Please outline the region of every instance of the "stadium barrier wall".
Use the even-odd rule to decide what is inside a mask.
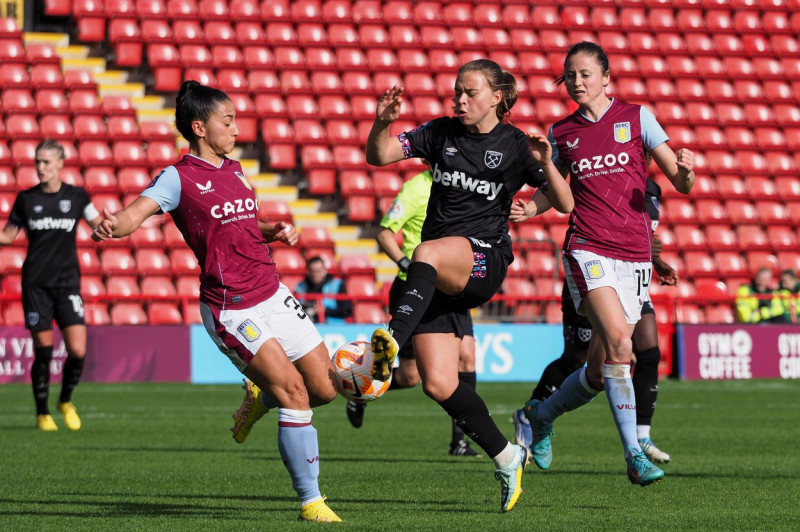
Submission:
[[[202,326],[89,326],[88,355],[83,380],[93,382],[167,382],[230,383],[239,382],[242,377],[212,342]],[[800,329],[795,325],[676,325],[675,374],[681,379],[718,380],[765,378],[800,379]],[[476,324],[476,368],[479,381],[535,381],[549,362],[561,355],[563,344],[560,325],[536,324]],[[22,327],[0,327],[0,384],[15,382],[30,383],[29,371],[33,358],[33,345],[28,331]],[[368,339],[375,325],[361,324],[319,325],[323,339],[331,352],[347,341]],[[59,383],[66,353],[60,333],[56,328],[54,356],[51,368],[53,382]]]
[[[550,362],[561,355],[563,348],[562,325],[534,324],[474,324],[476,343],[476,372],[479,381],[535,381]],[[214,383],[241,382],[242,376],[218,350],[202,326],[192,326],[192,383]],[[347,342],[359,340],[368,341],[374,329],[374,324],[322,324],[318,327],[331,354],[340,346]]]
[[[795,325],[780,325],[776,324],[762,325],[727,324],[725,325],[677,325],[677,374],[681,379],[702,380],[721,380],[767,378],[800,379],[800,329]]]
[[[182,325],[171,325],[153,326],[122,325],[118,326],[92,326],[88,328],[87,357],[82,380],[92,382],[189,382],[191,375],[190,366],[191,360],[190,327]],[[33,344],[30,334],[24,327],[0,326],[0,384],[15,382],[30,383],[29,371],[34,358]],[[56,327],[54,331],[54,351],[51,366],[51,382],[60,383],[64,360],[67,355],[61,334]]]

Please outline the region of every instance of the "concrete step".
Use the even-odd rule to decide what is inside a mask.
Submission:
[[[276,187],[259,188],[257,191],[257,197],[261,200],[270,200],[275,201],[279,200],[288,202],[292,202],[298,199],[298,195],[297,188],[292,186],[274,186]]]
[[[377,242],[373,239],[356,238],[351,240],[344,240],[336,241],[336,253],[338,256],[347,255],[371,255],[378,252]]]
[[[132,102],[138,113],[156,111],[161,112],[165,111],[164,105],[165,101],[164,97],[155,95],[145,95],[145,96],[133,98]],[[173,123],[174,121],[174,109],[167,109],[168,113],[154,117],[146,115],[138,117],[140,121],[143,119],[156,119]]]
[[[315,214],[320,212],[320,201],[313,199],[297,199],[289,202],[290,211],[294,214]]]
[[[360,236],[360,229],[356,226],[338,226],[333,229],[329,231],[334,242],[357,240]]]
[[[87,70],[94,74],[98,74],[106,71],[106,61],[101,58],[88,57],[84,58],[74,58],[62,56],[62,70],[79,69]]]
[[[235,148],[233,152],[230,154],[230,158],[239,160],[242,167],[243,171],[246,176],[256,175],[260,173],[260,162],[255,159],[238,159],[238,154],[241,153],[239,148]]]
[[[33,32],[24,32],[22,36],[23,42],[26,46],[33,43],[42,44],[50,44],[57,49],[69,46],[69,35],[66,33],[55,33]],[[87,49],[85,54],[88,55],[88,47],[82,47]]]
[[[338,226],[338,218],[336,214],[324,212],[325,213],[307,214],[297,214],[292,216],[297,227],[325,227],[330,229]]]
[[[111,95],[116,96],[126,96],[132,100],[144,96],[145,92],[145,88],[143,84],[139,83],[129,83],[124,82],[120,83],[98,83],[98,92],[99,96],[103,97]],[[95,76],[95,80],[97,80],[97,76]]]
[[[279,176],[274,173],[260,173],[255,175],[248,177],[253,186],[258,190],[265,188],[269,188],[279,186]]]

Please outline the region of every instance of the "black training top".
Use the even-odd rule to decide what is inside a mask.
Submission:
[[[80,286],[80,269],[77,255],[76,230],[79,220],[84,217],[85,208],[91,203],[88,195],[84,188],[62,183],[60,190],[55,193],[46,193],[41,190],[41,184],[19,193],[11,210],[8,223],[19,228],[27,231],[29,241],[27,254],[22,271],[22,286],[55,287],[59,286],[75,287]]]
[[[450,236],[472,237],[495,245],[505,240],[510,255],[510,240],[508,236],[508,219],[514,196],[526,183],[536,188],[545,184],[545,173],[531,155],[527,135],[516,127],[500,122],[491,132],[483,134],[469,132],[457,118],[443,117],[429,122],[399,136],[407,158],[416,157],[427,159],[431,168],[433,182],[422,234],[423,241]]]

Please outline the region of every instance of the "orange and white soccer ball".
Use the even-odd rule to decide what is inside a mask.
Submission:
[[[339,392],[348,399],[360,403],[365,403],[381,397],[388,389],[391,382],[391,378],[386,381],[372,379],[373,361],[373,354],[370,343],[366,341],[353,341],[340,347],[334,354],[333,361],[339,380]]]

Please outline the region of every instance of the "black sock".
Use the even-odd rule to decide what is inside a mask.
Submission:
[[[53,350],[53,346],[34,347],[34,360],[31,369],[31,379],[36,408],[37,415],[44,415],[50,413],[48,403],[50,379],[50,365],[52,358]]]
[[[473,390],[476,390],[476,371],[470,372],[458,372],[459,380]],[[452,435],[451,444],[456,444],[465,439],[465,433],[454,420],[452,426]]]
[[[532,393],[531,398],[543,401],[552,395],[561,385],[567,377],[582,366],[562,357],[553,361],[545,368],[540,379]]]
[[[84,367],[85,357],[80,358],[68,356],[64,365],[62,380],[62,384],[59,402],[64,403],[70,401],[73,392],[75,388],[80,381]]]
[[[636,407],[637,421],[637,425],[650,425],[655,409],[658,390],[658,367],[660,359],[660,351],[658,347],[653,347],[636,353],[636,363],[632,378],[637,408]]]
[[[458,426],[479,446],[486,452],[489,457],[494,458],[502,452],[508,443],[507,439],[501,432],[493,420],[485,404],[478,394],[462,381],[454,392],[448,399],[438,402],[442,407],[453,419]]]
[[[397,342],[399,346],[403,346],[410,338],[414,330],[421,320],[430,303],[434,293],[437,275],[437,271],[429,264],[421,262],[412,262],[408,270],[408,277],[403,291],[397,299],[395,306],[391,309],[392,317],[388,327],[392,330],[392,335]]]

